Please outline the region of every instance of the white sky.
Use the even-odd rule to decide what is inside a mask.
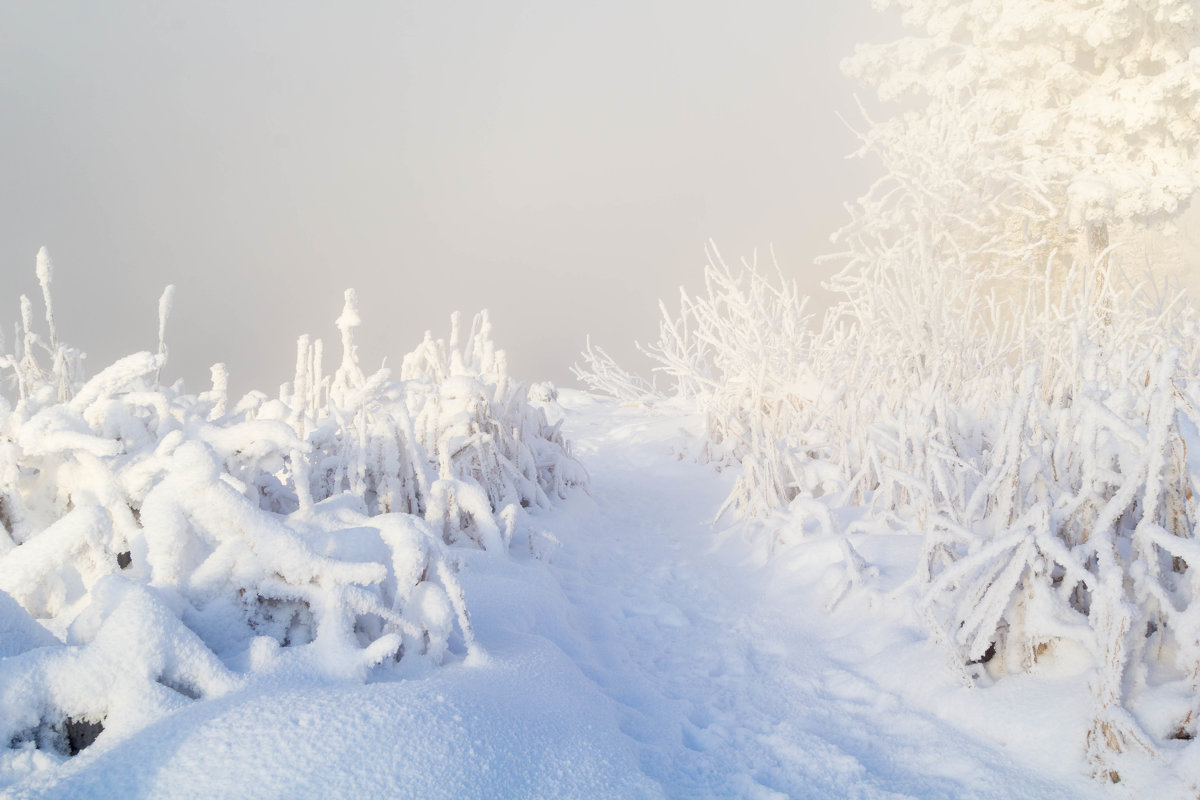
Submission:
[[[296,335],[309,332],[333,347],[344,287],[360,290],[366,367],[400,359],[428,327],[445,336],[449,312],[488,308],[515,377],[574,384],[568,373],[587,336],[621,357],[656,333],[656,301],[700,280],[705,240],[712,236],[730,260],[773,245],[785,270],[815,291],[827,272],[811,265],[845,215],[840,204],[860,195],[869,181],[869,167],[842,159],[855,145],[836,112],[853,117],[852,85],[836,69],[855,41],[884,38],[887,23],[862,0],[703,2],[672,0],[584,2],[209,2],[4,0],[0,15],[0,317],[9,342],[20,292],[37,297],[33,255],[46,244],[55,262],[60,336],[90,353],[90,372],[123,354],[156,346],[156,300],[166,283],[177,284],[167,378],[185,377],[191,390],[205,389],[211,362],[227,362],[236,388],[274,390],[291,375]]]

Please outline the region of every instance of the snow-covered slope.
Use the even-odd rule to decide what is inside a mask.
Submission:
[[[1082,681],[1014,678],[982,691],[962,688],[915,621],[867,591],[853,594],[830,614],[825,608],[842,570],[836,547],[821,541],[791,543],[766,560],[761,537],[713,529],[711,519],[730,488],[728,477],[673,455],[688,417],[562,392],[567,429],[591,475],[591,489],[538,516],[530,547],[516,547],[507,560],[477,549],[456,553],[482,656],[433,667],[422,662],[362,686],[332,681],[297,658],[281,657],[234,692],[190,704],[126,738],[103,738],[64,764],[35,772],[8,787],[5,797],[357,797],[468,798],[1097,797],[1138,787],[1103,787],[1088,779],[1082,751],[1088,701]],[[883,587],[898,580],[912,555],[900,541],[865,539]],[[33,765],[10,762],[6,782]]]

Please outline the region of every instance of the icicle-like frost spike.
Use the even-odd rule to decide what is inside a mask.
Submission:
[[[309,339],[308,335],[302,335],[297,339],[295,372],[292,388],[293,393],[290,404],[292,411],[291,423],[296,429],[299,436],[303,439],[306,434],[307,410],[309,406],[309,372],[311,356]]]
[[[208,416],[209,421],[217,420],[226,415],[228,399],[228,382],[229,374],[225,363],[217,362],[210,367],[210,372],[212,388],[213,406]]]
[[[36,264],[36,273],[42,293],[44,304],[46,321],[49,329],[51,350],[57,350],[58,344],[51,289],[51,285],[53,278],[53,264],[46,248],[42,246],[37,253]]]
[[[172,312],[175,289],[174,284],[169,284],[164,289],[158,301],[158,352],[162,362],[155,376],[155,381],[158,382],[161,371],[161,367],[166,361],[168,352],[165,337],[167,320]]]
[[[33,330],[33,318],[32,303],[26,295],[22,294],[19,299],[23,337],[18,369],[21,384],[23,388],[22,394],[23,398],[30,396],[42,383],[42,372],[38,364],[35,352],[37,337]]]
[[[344,306],[336,324],[341,335],[342,347],[342,361],[334,376],[331,389],[337,393],[336,403],[345,404],[351,392],[361,387],[365,379],[358,363],[355,339],[355,330],[362,325],[358,310],[357,295],[354,289],[347,289],[344,294]]]
[[[313,343],[309,372],[312,377],[311,382],[312,388],[309,412],[315,415],[321,407],[322,400],[321,393],[325,390],[323,371],[323,341],[318,337]]]
[[[174,302],[175,288],[174,284],[169,284],[164,289],[158,301],[158,341],[159,353],[166,354],[165,334],[167,321],[172,311]]]

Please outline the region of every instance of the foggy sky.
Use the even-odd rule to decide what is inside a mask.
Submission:
[[[784,270],[813,291],[829,271],[811,265],[845,215],[841,205],[866,190],[870,167],[843,159],[855,142],[836,112],[854,118],[853,85],[836,68],[857,40],[879,39],[886,26],[863,0],[716,3],[669,0],[583,2],[219,2],[189,3],[7,0],[0,8],[0,320],[9,342],[22,291],[37,299],[34,254],[44,244],[54,260],[59,337],[87,351],[92,374],[117,356],[156,347],[156,301],[166,283],[177,284],[165,379],[185,378],[191,391],[206,389],[210,363],[228,363],[234,389],[275,391],[291,374],[298,334],[321,336],[334,351],[343,288],[357,287],[362,304],[364,367],[398,362],[428,328],[445,336],[449,312],[488,308],[515,377],[575,385],[568,372],[588,335],[620,357],[657,333],[657,299],[699,282],[710,236],[730,261],[773,245]]]

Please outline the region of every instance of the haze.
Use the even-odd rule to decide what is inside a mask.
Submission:
[[[448,314],[488,308],[515,377],[573,384],[568,372],[588,335],[619,356],[656,334],[656,301],[700,280],[705,240],[714,238],[729,261],[774,247],[782,267],[814,292],[828,271],[812,265],[845,215],[840,205],[866,189],[869,167],[843,159],[855,143],[836,113],[854,117],[853,86],[837,70],[838,60],[885,25],[863,0],[831,2],[431,2],[332,4],[301,2],[10,2],[0,7],[0,322],[10,341],[20,292],[37,298],[33,256],[45,244],[54,258],[60,337],[87,351],[92,373],[121,354],[156,347],[156,301],[166,283],[177,285],[166,379],[184,377],[190,390],[206,389],[210,363],[226,361],[236,390],[275,388],[290,377],[296,335],[310,333],[334,344],[343,288],[360,290],[365,366],[398,360],[428,329],[445,336]]]

